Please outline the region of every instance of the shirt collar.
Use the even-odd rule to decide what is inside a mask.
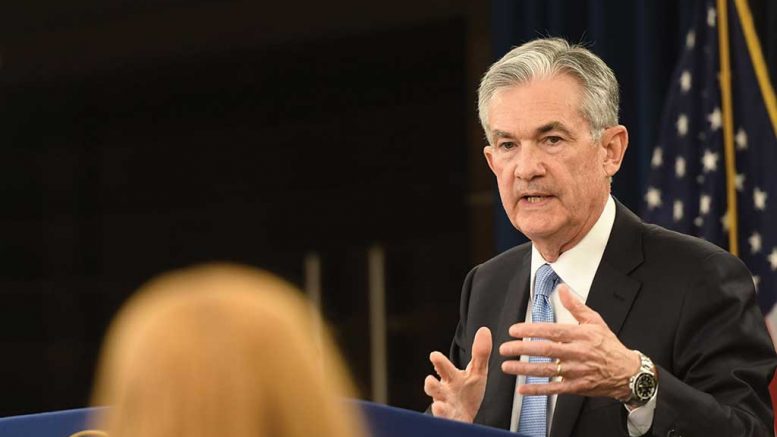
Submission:
[[[615,204],[612,196],[608,196],[605,206],[599,218],[591,229],[578,244],[562,253],[554,263],[548,263],[558,275],[582,301],[586,301],[592,283],[605,249],[614,223],[616,211]],[[543,264],[547,263],[533,243],[532,245],[530,291],[532,298],[534,294],[534,279],[537,271]]]

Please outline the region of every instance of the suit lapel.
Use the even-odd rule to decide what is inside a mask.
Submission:
[[[617,201],[616,217],[610,237],[590,290],[586,304],[601,315],[611,330],[618,335],[642,283],[630,278],[629,273],[642,262],[641,220]],[[573,395],[558,395],[551,431],[551,437],[570,437],[586,397]]]
[[[505,341],[510,339],[508,332],[509,327],[514,324],[525,319],[529,296],[529,283],[531,264],[531,250],[527,250],[523,255],[519,265],[516,266],[517,272],[511,279],[508,286],[508,291],[500,317],[499,321],[497,338]]]

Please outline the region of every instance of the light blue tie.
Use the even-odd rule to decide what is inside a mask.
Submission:
[[[555,318],[549,297],[560,279],[548,264],[544,264],[538,270],[535,277],[534,298],[532,309],[532,322],[555,322]],[[518,432],[533,437],[547,437],[547,422],[548,398],[545,394],[537,396],[523,396]],[[548,383],[549,377],[527,376],[525,384],[531,384]],[[544,363],[552,361],[549,357],[536,357],[530,356],[528,362],[533,363]],[[545,341],[533,337],[531,341]]]

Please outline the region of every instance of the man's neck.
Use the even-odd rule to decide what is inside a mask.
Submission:
[[[576,246],[591,230],[598,220],[603,211],[610,194],[608,193],[599,203],[599,207],[594,210],[599,213],[591,214],[583,224],[575,231],[569,234],[558,236],[552,236],[546,239],[542,239],[532,240],[532,242],[542,256],[545,261],[552,263],[556,261],[562,253]]]

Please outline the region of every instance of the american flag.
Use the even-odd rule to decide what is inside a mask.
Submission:
[[[737,254],[752,272],[760,308],[768,318],[777,320],[777,311],[773,311],[777,297],[777,107],[746,0],[717,1],[698,1],[694,22],[686,35],[679,62],[674,73],[658,136],[658,141],[652,153],[651,168],[642,216],[647,221],[703,238]],[[730,82],[720,60],[726,61],[726,50],[730,59]],[[730,107],[723,98],[731,95],[730,118],[725,117]],[[726,135],[729,135],[729,152],[733,160],[726,154]],[[777,339],[777,330],[772,329],[773,338]],[[734,184],[727,194],[727,183]],[[728,200],[732,194],[736,205]]]

